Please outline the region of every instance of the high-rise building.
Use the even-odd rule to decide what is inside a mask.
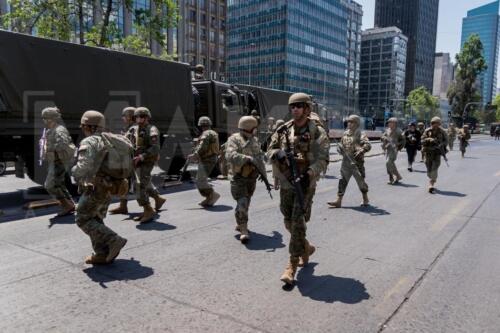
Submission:
[[[404,99],[405,77],[408,38],[402,32],[398,27],[387,27],[385,28],[375,28],[366,30],[362,32],[361,55],[361,67],[360,78],[359,101],[361,114],[367,116],[371,116],[382,121],[386,107],[393,105],[398,105],[399,100]]]
[[[454,65],[451,61],[450,54],[448,53],[436,53],[435,58],[433,89],[432,94],[444,100],[448,99],[447,98],[447,92],[449,87],[452,82],[454,74]]]
[[[350,0],[342,0],[342,3],[348,11],[347,32],[347,91],[345,113],[348,114],[357,113],[359,106],[358,102],[359,92],[359,78],[361,49],[361,31],[363,11],[362,10],[362,6],[355,2]]]
[[[6,13],[7,13],[8,7],[7,0],[0,0],[0,15],[2,15]]]
[[[438,18],[439,0],[376,0],[375,15],[375,27],[384,27],[395,26],[401,29],[408,38],[408,45],[405,88],[405,95],[408,95],[410,91],[421,86],[425,87],[431,92],[433,88],[434,64],[434,59],[436,44],[437,24]]]
[[[478,34],[482,42],[484,49],[484,55],[488,68],[480,77],[479,87],[482,93],[483,102],[487,103],[491,102],[496,91],[497,83],[498,53],[500,33],[499,32],[499,1],[496,1],[468,11],[467,16],[463,19],[461,45],[463,46],[471,34]]]
[[[300,91],[313,95],[315,99],[342,112],[347,107],[348,81],[356,89],[358,79],[359,57],[359,34],[361,26],[361,7],[351,0],[339,0],[317,1],[307,0],[299,1],[277,0],[229,0],[227,19],[228,30],[227,53],[227,70],[229,81],[250,84],[296,92]],[[355,92],[353,100],[350,105],[355,104]]]

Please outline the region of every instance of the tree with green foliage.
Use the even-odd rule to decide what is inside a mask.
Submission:
[[[492,105],[496,107],[496,121],[499,122],[500,122],[500,95],[496,95],[496,96],[492,104]]]
[[[177,26],[179,19],[178,3],[174,0],[151,0],[149,9],[134,9],[132,0],[10,0],[10,12],[0,16],[2,27],[13,31],[66,41],[76,40],[81,44],[103,47],[149,56],[155,56],[165,59],[173,58],[166,51],[166,40],[165,29]],[[134,34],[124,36],[123,32],[118,26],[116,20],[123,8],[130,10],[135,30]],[[152,46],[159,45],[156,49]]]
[[[408,97],[408,106],[412,107],[413,113],[415,118],[419,120],[429,120],[435,116],[440,116],[440,108],[439,99],[431,94],[425,87],[421,86],[411,91]]]
[[[476,85],[478,77],[487,69],[486,61],[483,55],[483,45],[478,35],[472,33],[464,44],[461,52],[456,55],[457,69],[455,81],[450,86],[447,95],[449,104],[453,111],[454,117],[462,117],[466,104],[473,102],[478,102],[482,99],[478,92]]]

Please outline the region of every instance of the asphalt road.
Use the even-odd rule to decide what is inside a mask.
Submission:
[[[207,210],[198,208],[199,195],[191,184],[167,189],[168,204],[155,223],[139,226],[127,216],[108,216],[105,223],[130,241],[116,262],[109,267],[93,267],[83,264],[83,258],[91,252],[90,240],[75,225],[72,217],[56,220],[52,218],[56,208],[22,212],[17,205],[20,198],[41,195],[36,190],[11,192],[28,184],[8,176],[1,179],[0,204],[6,212],[0,222],[0,332],[363,332],[499,332],[500,322],[500,174],[500,143],[485,137],[473,140],[469,155],[462,159],[457,151],[450,153],[450,167],[441,166],[436,195],[426,193],[427,181],[423,163],[417,163],[414,173],[406,172],[406,154],[400,154],[398,165],[404,178],[400,186],[386,185],[385,158],[377,154],[367,159],[367,181],[370,187],[371,208],[359,208],[361,196],[354,182],[350,182],[343,209],[328,209],[325,203],[334,198],[338,184],[339,162],[330,164],[327,177],[320,182],[314,203],[312,220],[308,225],[308,239],[318,247],[308,267],[299,270],[297,285],[291,290],[284,290],[279,278],[287,262],[289,237],[282,223],[277,192],[272,201],[261,183],[251,203],[250,218],[251,242],[245,246],[235,239],[233,207],[228,181],[213,182],[222,197],[215,208]],[[130,212],[139,212],[137,204],[130,200]]]

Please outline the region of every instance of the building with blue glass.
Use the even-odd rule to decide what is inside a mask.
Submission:
[[[228,81],[233,82],[244,83],[295,92],[300,91],[314,96],[316,100],[343,112],[348,108],[355,111],[357,99],[357,87],[359,80],[359,72],[362,8],[352,0],[321,0],[317,1],[307,0],[229,0],[227,17],[228,35],[226,47]]]
[[[496,1],[468,11],[467,17],[463,18],[462,33],[461,43],[462,47],[471,34],[477,34],[482,42],[484,49],[484,55],[488,68],[480,77],[479,85],[484,103],[490,103],[494,97],[497,89],[498,47],[499,49],[499,1]]]

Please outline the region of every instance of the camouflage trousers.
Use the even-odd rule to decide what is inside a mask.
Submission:
[[[341,178],[339,182],[338,189],[338,196],[344,196],[346,189],[351,177],[354,177],[357,183],[359,190],[363,193],[368,192],[368,186],[365,180],[365,172],[364,161],[355,161],[355,165],[352,165],[350,161],[344,158],[342,161],[340,173],[341,173]],[[359,172],[354,169],[356,168]]]
[[[250,202],[256,187],[256,178],[251,178],[243,177],[240,175],[235,175],[231,181],[231,193],[234,200],[236,200],[235,216],[236,222],[239,225],[248,223],[248,213]]]
[[[48,167],[48,172],[47,177],[45,181],[44,186],[48,193],[54,197],[59,200],[64,199],[71,199],[71,196],[65,184],[66,176],[67,172],[65,167],[62,162],[49,162]]]
[[[430,180],[435,182],[437,180],[438,174],[438,170],[440,166],[441,162],[441,156],[439,153],[435,154],[426,153],[425,158],[425,163],[427,170],[427,175]]]
[[[214,161],[205,161],[199,163],[196,178],[196,185],[199,192],[203,197],[207,197],[211,195],[214,191],[211,185],[209,184],[208,179],[215,166],[216,162]]]
[[[468,146],[468,142],[466,141],[460,140],[460,151],[465,154],[467,146]]]
[[[284,217],[285,228],[289,231],[291,235],[289,245],[289,252],[291,257],[298,257],[304,255],[305,251],[306,231],[306,224],[310,219],[313,199],[316,189],[310,187],[306,189],[303,189],[304,197],[304,205],[305,211],[303,212],[296,199],[295,189],[280,188],[280,209]]]
[[[93,249],[96,255],[103,256],[107,256],[109,250],[107,245],[118,235],[104,224],[103,221],[106,215],[107,210],[111,200],[111,194],[106,190],[98,187],[91,191],[86,191],[80,198],[77,206],[75,220],[79,228],[90,237]]]
[[[448,143],[450,151],[453,150],[454,146],[454,142],[456,138],[457,137],[448,137]]]
[[[154,185],[153,186],[151,173],[155,163],[142,163],[135,169],[141,184],[136,184],[136,191],[137,201],[140,206],[144,206],[150,204],[149,200],[149,196],[154,197],[160,194]]]
[[[387,173],[391,176],[396,176],[396,177],[400,176],[395,163],[397,159],[398,153],[399,152],[393,149],[388,149],[387,152],[387,156],[386,154],[387,160],[386,165]]]

